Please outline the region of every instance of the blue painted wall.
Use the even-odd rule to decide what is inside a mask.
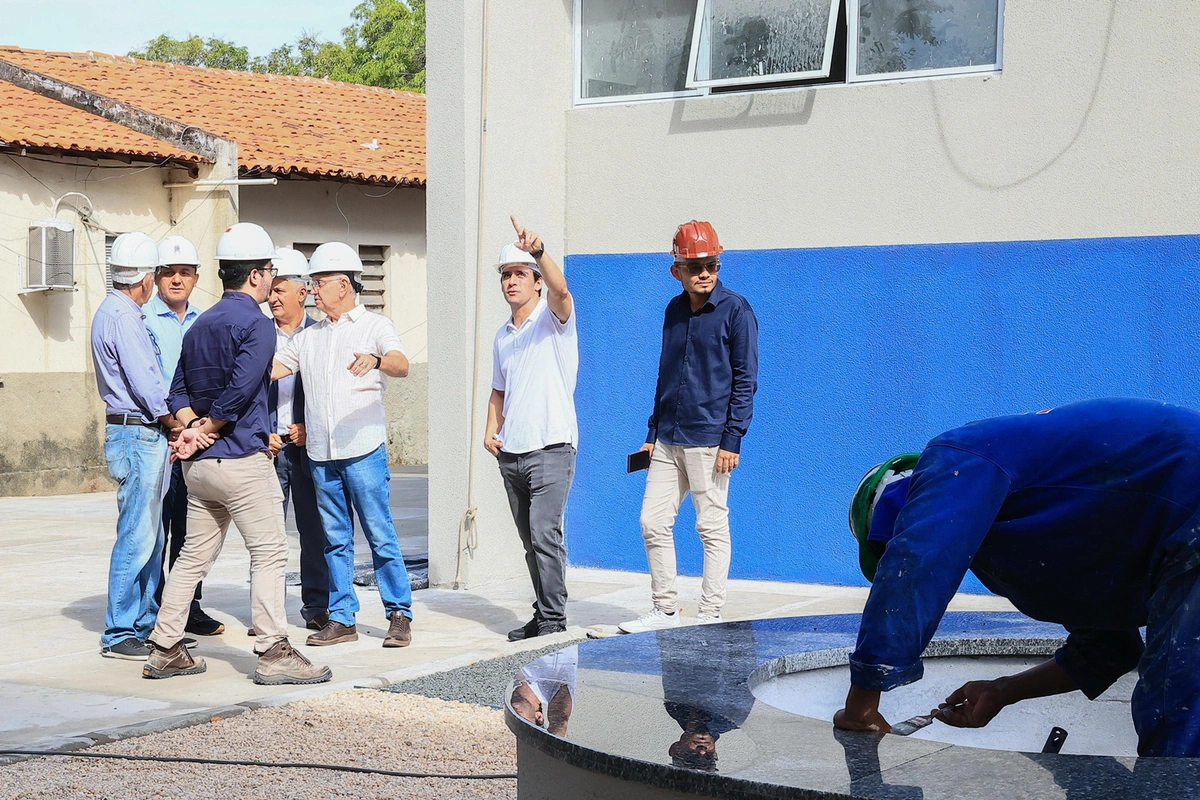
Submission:
[[[897,452],[921,449],[934,435],[974,419],[1048,407],[1095,396],[1140,396],[1200,407],[1199,236],[725,252],[722,281],[749,299],[760,322],[760,384],[752,423],[730,491],[733,545],[731,577],[864,585],[845,518],[849,496],[865,469]],[[625,456],[643,443],[654,391],[664,305],[680,288],[668,273],[668,254],[570,255],[567,268],[579,312],[581,368],[576,396],[581,435],[577,474],[568,507],[567,537],[572,564],[645,572],[646,562],[638,522],[645,473],[625,475]],[[685,502],[675,529],[681,574],[699,575],[702,559],[690,502]],[[983,591],[970,576],[964,590]]]

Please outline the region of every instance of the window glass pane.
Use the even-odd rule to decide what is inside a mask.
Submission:
[[[859,0],[859,16],[857,73],[862,75],[995,64],[997,57],[998,0]]]
[[[832,13],[830,0],[707,0],[701,39],[707,46],[697,63],[697,80],[718,80],[797,73],[821,72],[823,66]]]
[[[581,59],[582,97],[588,98],[684,91],[691,40],[691,22],[696,6],[695,0],[583,0],[581,17]]]

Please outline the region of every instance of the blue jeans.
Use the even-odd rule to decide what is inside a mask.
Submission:
[[[167,458],[167,439],[158,429],[135,425],[125,426],[108,424],[106,428],[105,455],[110,475],[117,483],[118,517],[116,539],[110,561],[105,631],[101,638],[101,646],[108,647],[128,638],[145,640],[153,628],[158,609],[155,593],[160,582],[164,537],[161,521],[161,490]]]
[[[352,511],[357,508],[359,521],[371,549],[377,585],[387,616],[398,610],[411,619],[411,589],[390,510],[388,485],[390,477],[385,446],[381,445],[369,454],[351,459],[324,461],[310,460],[318,507],[326,537],[325,556],[329,571],[329,615],[331,620],[348,626],[353,625],[360,606],[353,584],[354,570],[354,541]]]

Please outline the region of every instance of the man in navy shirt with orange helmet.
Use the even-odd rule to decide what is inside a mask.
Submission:
[[[878,708],[879,693],[922,678],[921,656],[968,568],[993,592],[1007,598],[1028,617],[1065,625],[1069,637],[1051,660],[1017,675],[966,684],[942,702],[937,718],[959,727],[983,727],[1007,705],[1026,699],[1079,690],[1093,700],[1135,666],[1140,676],[1131,704],[1142,756],[1200,756],[1200,460],[1200,412],[1147,400],[1108,399],[1085,401],[1042,412],[987,419],[936,436],[919,455],[899,456],[872,469],[856,489],[851,508],[851,527],[860,545],[860,566],[873,583],[850,664],[851,684],[845,707],[833,718],[837,728],[890,731]],[[1145,645],[1138,630],[1146,626]]]

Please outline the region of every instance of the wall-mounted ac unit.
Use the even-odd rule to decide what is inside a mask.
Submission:
[[[33,222],[29,228],[29,234],[25,280],[25,291],[75,290],[74,276],[75,266],[74,227],[68,222],[52,219]]]

